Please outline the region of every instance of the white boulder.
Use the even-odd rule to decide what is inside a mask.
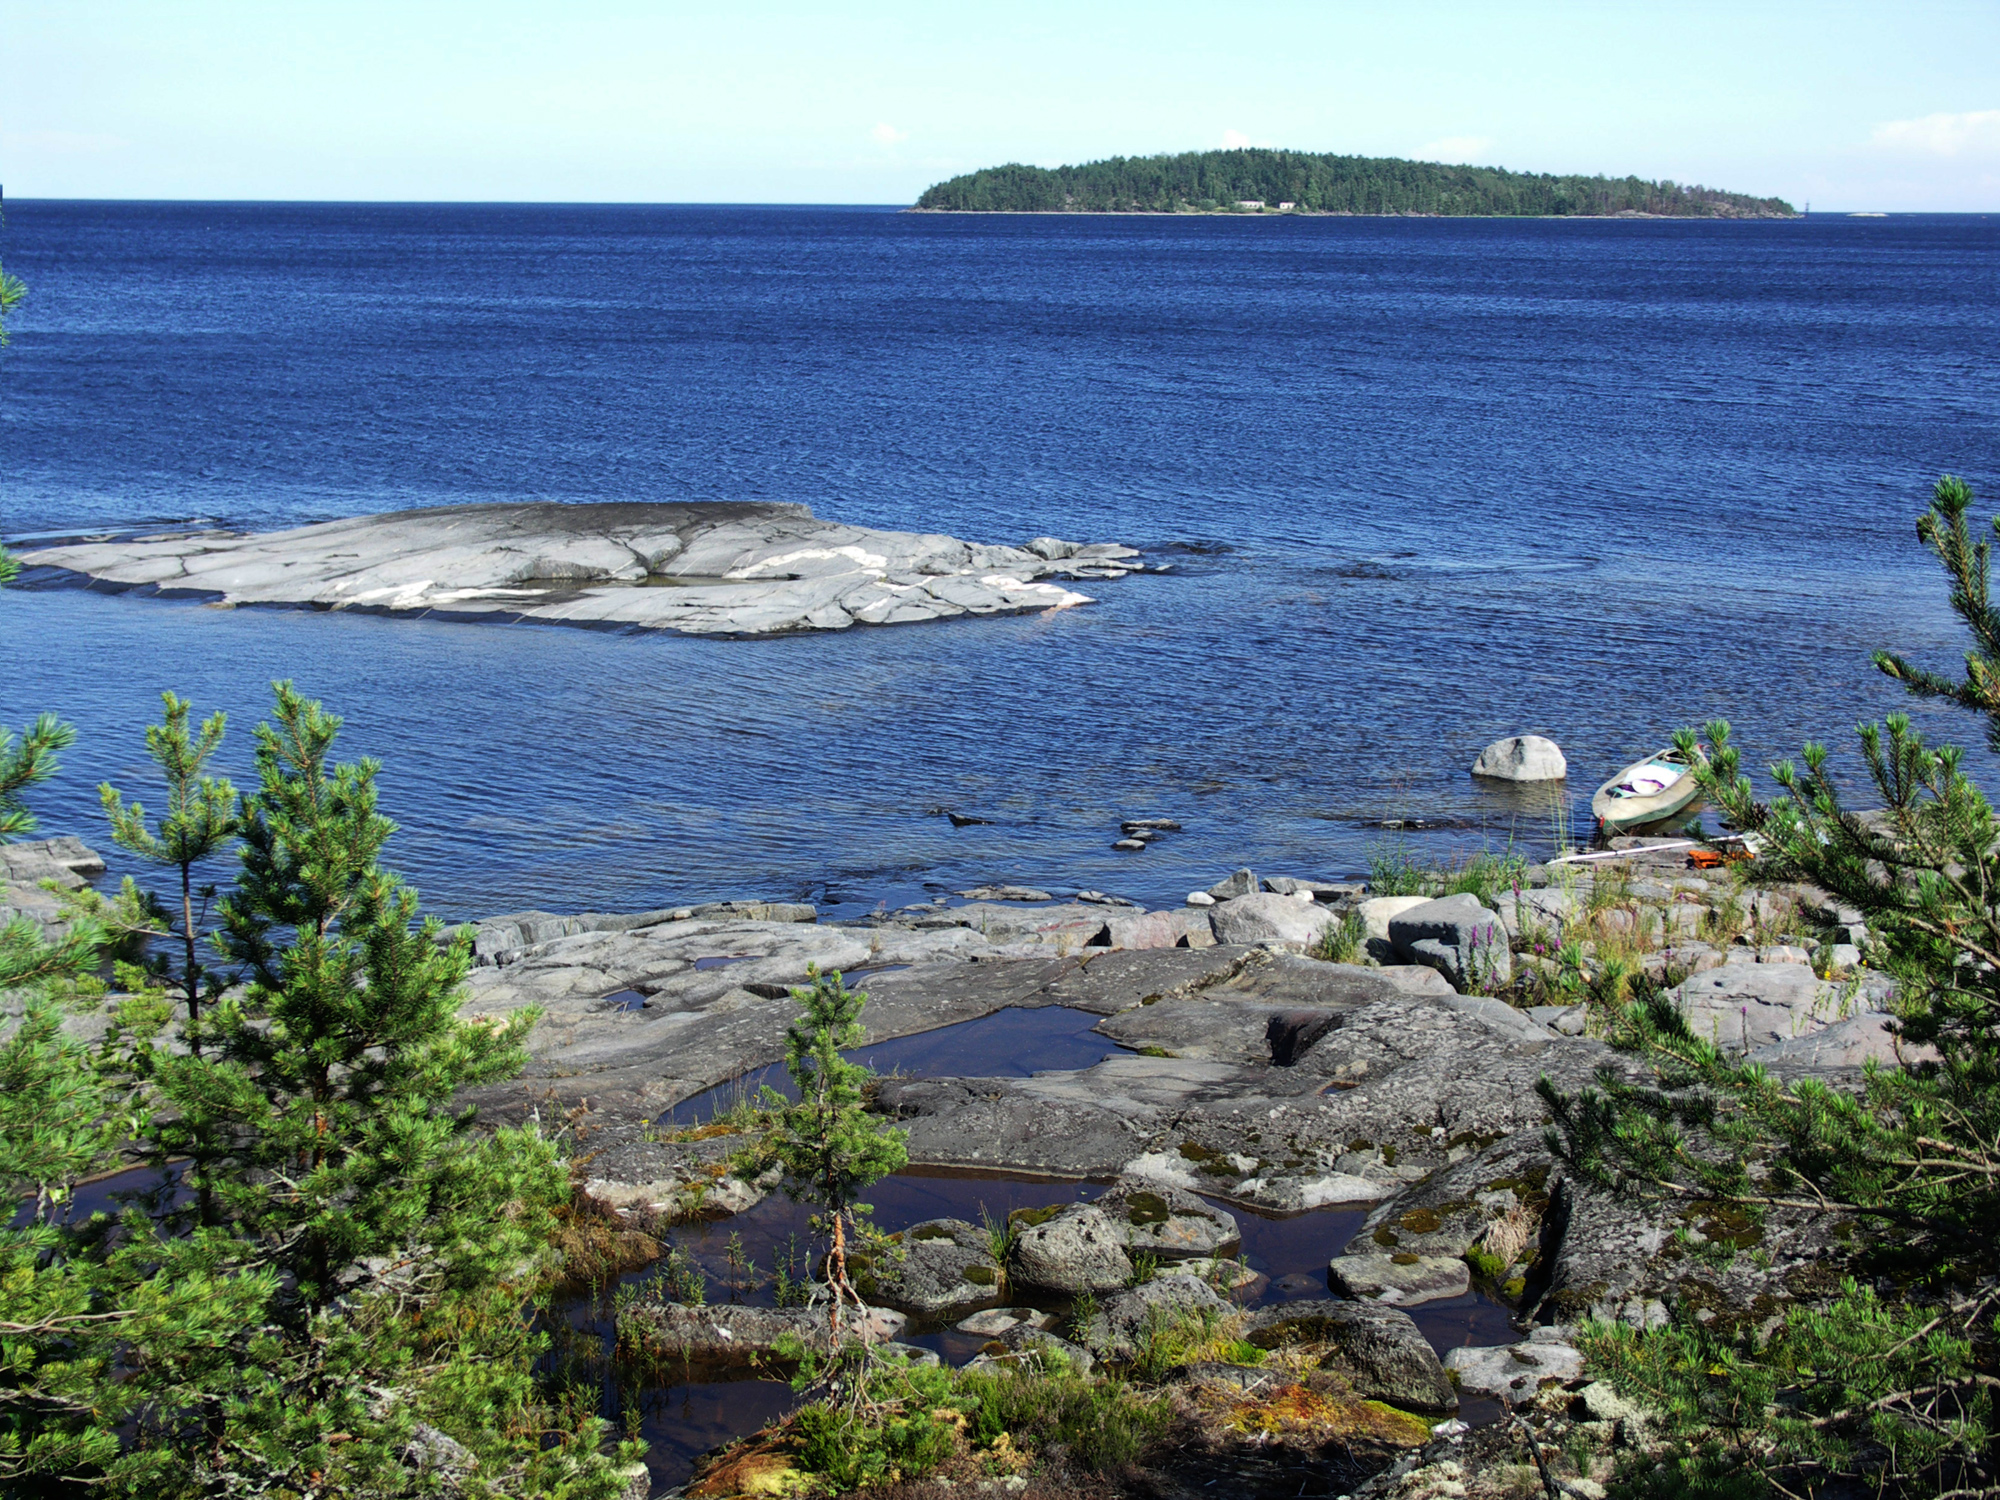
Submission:
[[[1564,780],[1567,774],[1566,760],[1560,748],[1553,740],[1537,735],[1519,735],[1496,741],[1483,749],[1470,770],[1474,776],[1517,782],[1536,782]]]

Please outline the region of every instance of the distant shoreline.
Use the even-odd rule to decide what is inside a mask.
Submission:
[[[1106,217],[1256,219],[1404,219],[1556,222],[1578,220],[1597,222],[1630,221],[1707,223],[1726,222],[1800,222],[1809,216],[1803,213],[1688,215],[1623,211],[1612,214],[1446,214],[1418,212],[1366,213],[1338,210],[1277,210],[1243,211],[1188,209],[1180,210],[1083,209],[957,209],[925,208],[912,205],[898,209],[898,213],[947,216],[1055,217],[1060,218]],[[1818,217],[1855,217],[1845,213],[1822,212]]]

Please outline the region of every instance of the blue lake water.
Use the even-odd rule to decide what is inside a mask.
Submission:
[[[38,796],[45,828],[102,840],[95,783],[148,792],[140,733],[164,686],[232,711],[228,766],[241,777],[269,678],[290,676],[349,717],[348,750],[381,757],[398,862],[440,912],[639,907],[742,893],[811,897],[844,912],[995,879],[1171,899],[1247,859],[1269,872],[1352,874],[1387,837],[1370,819],[1451,816],[1473,826],[1414,837],[1418,853],[1547,835],[1547,807],[1480,788],[1465,770],[1483,742],[1517,730],[1553,734],[1571,755],[1573,798],[1681,725],[1724,714],[1758,754],[1778,754],[1905,703],[1866,663],[1884,645],[1950,665],[1961,648],[1911,524],[1938,472],[1962,472],[2000,509],[2000,217],[1821,218],[1791,223],[937,217],[813,208],[85,204],[9,203],[4,259],[33,289],[0,367],[0,531],[13,535],[199,516],[260,528],[410,506],[489,500],[792,499],[838,519],[1010,542],[1045,533],[1161,548],[1177,571],[1093,586],[1099,605],[1063,614],[742,642],[203,607],[54,591],[0,598],[0,723],[52,708],[82,730],[62,777]],[[1154,814],[1186,825],[1141,855],[1109,850],[1119,818]],[[1924,723],[1976,743],[1983,726],[1931,709]],[[993,822],[955,829],[932,810],[948,806]]]

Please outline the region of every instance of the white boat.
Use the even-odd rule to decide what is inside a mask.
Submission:
[[[1592,812],[1604,834],[1613,834],[1668,819],[1685,810],[1697,801],[1701,791],[1691,761],[1679,751],[1668,747],[1626,767],[1599,788],[1592,798]]]

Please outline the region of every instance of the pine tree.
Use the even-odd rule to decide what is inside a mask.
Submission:
[[[435,1267],[490,1277],[535,1252],[534,1220],[508,1221],[509,1203],[549,1203],[564,1191],[552,1146],[521,1132],[475,1133],[472,1113],[452,1104],[459,1091],[519,1072],[532,1013],[495,1026],[459,1021],[457,1011],[471,946],[464,934],[446,942],[437,919],[419,920],[417,893],[377,861],[395,825],[377,810],[377,761],[331,762],[341,720],[279,682],[273,721],[257,728],[257,789],[240,801],[241,872],[220,905],[222,944],[248,981],[244,995],[214,1008],[214,1056],[162,1059],[160,1089],[180,1117],[158,1134],[162,1149],[189,1157],[197,1185],[212,1191],[229,1223],[272,1247],[305,1308],[322,1307],[340,1292],[339,1277],[363,1259],[417,1254]]]
[[[74,744],[75,730],[51,713],[43,713],[18,736],[11,730],[0,728],[0,842],[12,842],[35,830],[37,823],[21,795],[26,789],[47,780],[59,767],[58,754]]]
[[[219,994],[226,981],[206,971],[199,959],[200,924],[196,914],[193,870],[225,849],[235,831],[235,791],[230,781],[205,775],[204,768],[221,744],[227,717],[217,710],[191,735],[189,727],[191,703],[163,691],[164,723],[147,728],[147,751],[166,777],[168,807],[156,830],[149,827],[142,804],[126,804],[110,783],[100,784],[99,795],[116,843],[143,858],[175,870],[179,876],[180,904],[178,931],[183,947],[181,986],[188,1019],[186,1042],[197,1057],[202,1049],[200,1010],[205,984],[211,994]],[[215,889],[209,885],[200,890],[204,918]],[[173,932],[172,917],[162,911],[162,922]]]
[[[829,1351],[840,1351],[844,1306],[865,1307],[847,1272],[848,1241],[872,1209],[857,1197],[870,1184],[906,1165],[906,1133],[867,1113],[864,1089],[874,1070],[841,1057],[841,1049],[860,1045],[866,1033],[859,1019],[868,995],[847,990],[839,973],[825,974],[809,968],[809,984],[791,991],[802,1012],[787,1031],[785,1063],[800,1098],[788,1104],[773,1091],[766,1091],[766,1103],[779,1109],[768,1145],[784,1172],[787,1195],[822,1210],[813,1223],[831,1241],[826,1273],[829,1294]]]

